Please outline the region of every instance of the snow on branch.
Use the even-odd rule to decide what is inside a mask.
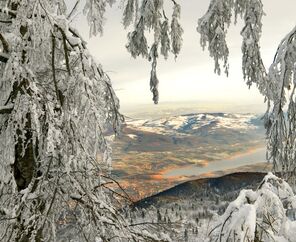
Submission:
[[[226,40],[227,31],[232,21],[233,13],[235,16],[235,24],[238,16],[242,17],[245,24],[241,32],[243,38],[242,47],[243,60],[242,65],[244,78],[246,81],[249,88],[254,82],[262,94],[266,94],[266,72],[260,53],[260,48],[259,43],[262,27],[263,5],[260,0],[212,0],[206,14],[198,20],[198,24],[197,31],[201,34],[200,42],[202,47],[205,48],[208,44],[208,49],[210,56],[214,59],[215,65],[214,72],[221,75],[221,61],[223,65],[224,72],[228,75],[229,69],[229,64],[228,60],[229,56],[229,49]]]
[[[228,74],[229,63],[228,65],[229,50],[226,41],[226,36],[228,28],[232,21],[232,16],[234,13],[234,24],[239,16],[244,20],[244,26],[241,32],[243,38],[242,45],[242,66],[243,76],[248,86],[255,84],[259,91],[263,95],[267,105],[267,109],[264,119],[267,137],[267,159],[273,163],[273,167],[275,171],[281,171],[286,174],[285,179],[296,178],[296,107],[295,85],[296,81],[295,65],[296,63],[296,32],[295,28],[282,40],[276,52],[274,60],[269,69],[265,68],[261,55],[260,39],[262,29],[263,5],[261,0],[211,0],[207,13],[199,20],[197,30],[201,36],[201,45],[204,49],[208,44],[208,50],[215,63],[215,72],[220,74],[222,61],[225,73]]]
[[[2,43],[4,53],[8,53],[9,51],[9,45],[7,41],[4,37],[3,34],[0,33],[0,40]]]
[[[208,48],[210,55],[214,59],[215,65],[214,72],[220,74],[221,72],[220,61],[222,61],[224,70],[227,76],[228,74],[229,65],[228,62],[229,50],[227,45],[226,40],[227,27],[230,25],[231,21],[233,2],[233,0],[225,0],[227,1],[219,0],[212,0],[210,4],[209,8],[207,12],[203,17],[198,20],[198,24],[197,31],[201,34],[200,44],[204,49],[208,43]]]
[[[265,176],[257,191],[249,190],[242,190],[236,200],[230,203],[225,212],[218,220],[209,234],[210,238],[210,241],[233,242],[264,241],[295,241],[294,234],[296,227],[296,221],[291,221],[286,215],[286,209],[296,209],[296,197],[288,183],[272,174],[272,172]]]
[[[138,6],[138,1],[134,0],[127,0],[124,6],[123,21],[124,28],[126,28],[134,22],[134,30],[128,33],[128,42],[126,46],[128,51],[131,53],[132,57],[136,58],[140,56],[152,62],[152,66],[150,74],[150,89],[153,95],[153,100],[156,105],[159,100],[158,82],[156,67],[157,69],[157,60],[159,57],[159,48],[160,50],[160,54],[167,60],[170,51],[174,55],[175,59],[179,54],[181,49],[182,43],[183,30],[179,22],[181,14],[181,7],[176,1],[172,1],[173,5],[173,11],[170,24],[165,12],[164,5],[162,0],[143,0],[140,6]],[[149,44],[149,38],[146,33],[151,30],[153,31],[153,41]]]
[[[58,232],[57,221],[65,211],[73,214],[75,229],[79,231],[80,241],[95,241],[97,237],[105,241],[113,237],[133,238],[132,232],[122,215],[115,207],[115,202],[109,189],[101,186],[102,174],[108,174],[111,163],[111,144],[113,135],[119,130],[123,119],[119,111],[119,101],[114,92],[110,79],[90,54],[83,40],[67,18],[63,9],[64,0],[56,1],[57,5],[45,0],[29,1],[15,5],[15,15],[9,15],[14,19],[9,27],[0,23],[1,32],[7,39],[9,46],[9,61],[0,66],[0,97],[13,105],[1,107],[1,113],[7,113],[0,121],[1,130],[0,135],[0,206],[14,219],[8,220],[0,214],[0,238],[6,241],[53,241]],[[70,194],[80,194],[83,198],[80,204]],[[76,203],[75,211],[69,207],[69,203]],[[8,61],[8,54],[3,55]],[[78,211],[80,217],[75,217]],[[7,6],[12,8],[12,3]]]
[[[296,154],[296,133],[295,129],[296,125],[295,115],[296,111],[295,107],[296,69],[295,71],[296,59],[296,54],[295,50],[296,44],[296,27],[294,27],[281,42],[279,45],[272,64],[269,69],[268,77],[269,81],[268,97],[271,101],[265,116],[265,125],[267,130],[268,144],[268,159],[272,161],[276,170],[281,170],[287,174],[286,179],[293,177],[295,178],[296,164],[295,160]]]
[[[86,0],[86,4],[85,4],[83,12],[86,16],[90,27],[89,34],[90,32],[90,36],[95,36],[98,34],[102,34],[103,32],[103,26],[105,18],[104,17],[104,13],[105,15],[107,5],[112,6],[115,1],[116,0],[95,0],[97,1],[91,0]]]

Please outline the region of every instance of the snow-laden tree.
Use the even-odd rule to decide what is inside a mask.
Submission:
[[[263,241],[296,241],[295,237],[296,221],[291,221],[286,215],[287,209],[296,209],[296,198],[290,186],[283,180],[270,173],[263,178],[263,180],[256,191],[250,190],[242,190],[236,200],[230,203],[225,212],[213,226],[213,227],[209,234],[209,241],[234,242]]]
[[[1,0],[0,5],[0,153],[0,241],[32,242],[37,241],[57,241],[58,224],[70,222],[61,214],[69,213],[73,221],[74,230],[80,241],[117,241],[162,240],[161,236],[156,239],[147,232],[143,233],[135,226],[131,228],[114,204],[111,188],[105,188],[111,181],[108,175],[111,159],[111,150],[108,139],[110,135],[116,133],[123,119],[119,112],[119,102],[115,95],[109,78],[90,54],[83,39],[71,25],[71,19],[79,5],[78,0],[73,9],[67,10],[67,6],[63,0]],[[113,0],[86,0],[84,9],[90,28],[91,36],[102,32],[103,16],[107,4],[112,4]]]
[[[243,19],[244,25],[241,31],[242,39],[242,69],[244,78],[248,86],[255,84],[264,97],[267,104],[267,110],[264,117],[267,134],[267,159],[273,163],[274,170],[282,171],[288,179],[291,175],[295,177],[296,165],[296,126],[295,91],[296,77],[295,73],[296,57],[296,30],[295,28],[284,37],[277,50],[272,64],[267,71],[260,55],[260,39],[262,27],[263,5],[261,0],[211,0],[207,13],[203,17],[199,19],[197,30],[201,36],[201,44],[204,49],[207,45],[209,52],[215,63],[215,71],[220,75],[222,67],[227,75],[229,68],[228,58],[229,56],[229,51],[226,40],[227,31],[232,21],[232,17],[234,14],[234,24],[239,16]]]
[[[1,188],[0,206],[1,212],[0,241],[51,241],[55,239],[56,226],[61,211],[69,208],[69,203],[75,201],[79,215],[78,226],[86,239],[111,237],[116,235],[116,229],[123,237],[128,235],[125,223],[110,204],[110,200],[101,187],[100,173],[104,171],[104,166],[99,164],[99,160],[106,168],[110,162],[110,148],[105,137],[107,129],[117,130],[122,119],[118,111],[119,105],[108,77],[90,55],[84,42],[75,29],[70,26],[66,13],[66,7],[64,1],[36,1],[1,1],[0,32],[2,45],[0,94],[1,100],[1,143],[0,158]],[[99,10],[90,10],[88,0],[86,11],[91,26],[96,25],[91,16],[97,16]],[[102,153],[102,158],[98,157]]]

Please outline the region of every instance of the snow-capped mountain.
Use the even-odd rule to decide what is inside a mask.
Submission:
[[[126,122],[129,127],[132,128],[143,131],[161,134],[174,135],[178,134],[181,135],[196,134],[207,135],[215,132],[215,130],[223,128],[227,129],[236,130],[242,132],[246,132],[249,130],[253,130],[257,129],[262,128],[262,124],[260,121],[260,117],[253,114],[236,114],[214,113],[205,113],[201,114],[192,114],[176,116],[152,120],[141,120],[127,118]],[[134,135],[133,138],[137,138]]]

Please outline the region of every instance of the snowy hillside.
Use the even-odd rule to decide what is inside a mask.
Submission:
[[[252,129],[256,129],[260,127],[260,117],[253,114],[236,114],[214,113],[206,113],[202,114],[191,114],[158,119],[152,120],[137,120],[128,118],[126,122],[128,126],[140,130],[148,132],[152,132],[160,134],[174,134],[185,135],[189,133],[202,133],[207,134],[207,132],[212,133],[219,128],[234,129],[242,132],[246,132]]]

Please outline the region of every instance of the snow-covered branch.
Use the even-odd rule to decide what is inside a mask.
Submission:
[[[215,65],[214,72],[220,74],[221,72],[220,61],[222,61],[224,70],[227,76],[228,74],[229,65],[228,62],[229,50],[226,42],[226,38],[227,28],[231,22],[232,11],[233,5],[233,0],[212,0],[210,4],[209,8],[207,12],[203,17],[198,20],[198,24],[197,31],[201,34],[200,44],[204,49],[208,43],[208,48],[210,55],[214,59]]]
[[[296,221],[291,221],[286,215],[286,209],[296,209],[296,198],[290,186],[283,180],[270,173],[263,178],[263,180],[257,191],[247,190],[242,190],[236,200],[229,204],[225,212],[218,220],[210,232],[210,241],[233,242],[262,241],[294,241],[295,239],[293,235],[296,228]]]
[[[173,1],[173,11],[171,19],[171,23],[169,26],[169,20],[165,13],[162,0],[152,1],[154,0],[142,0],[140,8],[138,5],[138,1],[134,0],[128,0],[125,5],[123,19],[124,27],[127,27],[133,23],[134,23],[134,30],[128,33],[128,39],[127,50],[131,53],[132,57],[136,58],[140,56],[147,59],[152,62],[152,66],[150,74],[150,89],[153,95],[153,100],[155,104],[159,102],[158,80],[156,71],[158,55],[160,48],[160,54],[166,59],[169,57],[169,52],[173,52],[175,59],[181,51],[183,30],[179,22],[181,14],[181,6],[175,1]],[[153,41],[150,45],[147,39],[146,32],[148,30],[152,30],[154,36]]]
[[[296,155],[295,147],[296,148],[295,128],[296,122],[295,117],[296,113],[295,106],[295,74],[296,54],[294,50],[296,45],[296,26],[281,42],[278,48],[272,65],[270,66],[268,75],[269,79],[268,86],[269,84],[269,99],[271,100],[270,107],[267,111],[265,117],[265,121],[267,130],[268,144],[268,159],[272,161],[276,169],[287,173],[287,179],[291,177],[296,177],[295,171],[296,167],[295,159]]]
[[[4,37],[3,34],[0,33],[0,40],[2,44],[4,53],[8,53],[9,51],[9,45],[7,41]]]
[[[215,60],[215,70],[219,75],[221,70],[220,63],[222,61],[225,72],[228,73],[228,60],[229,52],[226,40],[227,29],[231,23],[233,12],[235,16],[235,23],[238,16],[242,17],[244,21],[244,26],[241,32],[243,38],[242,45],[242,65],[243,75],[249,87],[254,83],[267,102],[267,110],[264,117],[268,143],[267,148],[267,159],[272,162],[276,171],[280,170],[287,174],[286,178],[291,177],[296,177],[296,138],[295,129],[296,125],[295,118],[295,74],[296,54],[295,50],[296,42],[296,32],[295,28],[283,39],[278,48],[273,63],[267,71],[261,58],[260,40],[262,27],[263,5],[260,0],[212,0],[207,12],[199,21],[197,30],[201,35],[201,44],[204,49],[207,44],[210,55]]]
[[[208,44],[208,49],[211,57],[214,59],[215,65],[214,71],[219,74],[221,73],[220,61],[222,61],[224,71],[228,76],[229,68],[228,58],[229,56],[229,51],[226,39],[227,31],[231,23],[233,12],[235,16],[235,23],[238,16],[242,16],[244,20],[245,24],[241,32],[243,39],[242,47],[243,59],[243,74],[248,86],[255,83],[263,94],[265,91],[266,71],[261,58],[259,42],[261,33],[263,10],[263,6],[260,0],[212,0],[207,12],[203,17],[199,19],[197,30],[201,36],[200,42],[202,47],[205,48]],[[256,65],[256,69],[252,67]]]

